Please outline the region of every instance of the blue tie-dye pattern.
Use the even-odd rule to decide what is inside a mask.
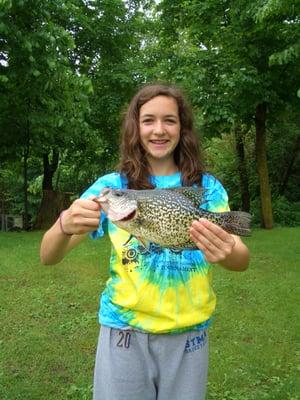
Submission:
[[[175,287],[189,281],[191,275],[197,274],[202,271],[206,271],[206,264],[202,252],[192,250],[187,250],[175,251],[157,246],[156,251],[146,252],[142,258],[141,279],[157,284],[159,288],[162,292],[171,287]]]
[[[140,267],[140,282],[148,281],[157,285],[162,294],[171,287],[175,290],[179,299],[177,286],[183,282],[187,283],[186,288],[188,293],[188,282],[192,274],[207,273],[208,267],[201,251],[187,250],[179,251],[167,249],[163,249],[156,245],[151,244],[151,253],[142,247],[137,240],[132,239],[136,241],[135,246],[137,253],[142,255],[139,257]],[[115,294],[115,286],[120,282],[120,278],[114,268],[118,261],[118,255],[113,247],[110,262],[110,269],[111,277],[107,284],[106,288],[101,297],[101,304],[99,314],[99,319],[101,323],[112,327],[121,328],[127,327],[135,318],[135,314],[133,310],[125,309],[114,302]],[[202,182],[203,187],[207,189],[206,196],[206,202],[201,208],[214,211],[216,202],[227,204],[228,200],[226,192],[218,180],[210,175],[204,174]],[[111,173],[100,178],[88,189],[84,192],[81,198],[87,198],[92,195],[99,195],[104,187],[119,188],[126,188],[127,184],[126,178],[117,173]],[[181,186],[181,174],[177,173],[171,176],[150,177],[151,181],[157,188],[177,187]],[[103,236],[104,232],[103,227],[104,222],[107,222],[106,215],[102,213],[98,229],[90,235],[93,239]],[[118,228],[108,220],[108,230],[110,235],[117,233]],[[209,325],[210,319],[202,323],[194,326],[195,329]],[[143,330],[144,327],[135,322],[134,328]],[[179,332],[185,329],[177,329],[173,331]],[[190,301],[192,305],[193,300],[191,295]],[[158,310],[161,305],[157,304]]]

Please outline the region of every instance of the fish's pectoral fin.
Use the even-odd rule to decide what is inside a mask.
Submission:
[[[130,234],[129,238],[127,240],[123,245],[124,246],[126,246],[132,239],[133,238],[135,237],[131,234]]]
[[[147,241],[141,237],[135,236],[131,234],[130,234],[129,238],[127,240],[123,245],[123,246],[127,246],[129,242],[133,239],[137,239],[141,244],[144,250],[145,250],[149,251],[150,247],[150,243],[151,242]]]
[[[135,237],[137,238],[144,248],[144,249],[149,251],[150,247],[150,242],[146,240],[141,237],[137,237],[139,236]]]

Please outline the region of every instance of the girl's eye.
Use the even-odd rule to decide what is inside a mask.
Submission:
[[[145,124],[149,124],[152,123],[152,120],[150,119],[145,119],[147,120],[143,120],[144,125]]]

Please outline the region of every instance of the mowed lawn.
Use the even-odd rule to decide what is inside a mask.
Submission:
[[[107,238],[96,241],[88,240],[75,250],[61,263],[55,266],[42,266],[39,261],[39,246],[42,232],[27,233],[0,233],[0,400],[63,400],[67,399],[86,400],[91,398],[94,357],[99,328],[97,322],[98,298],[107,278],[110,247]],[[209,380],[207,400],[293,400],[300,399],[300,341],[299,306],[300,228],[277,228],[271,231],[255,230],[252,237],[246,239],[252,254],[250,269],[243,273],[234,273],[215,266],[214,285],[218,300],[214,323],[210,329],[210,357]]]

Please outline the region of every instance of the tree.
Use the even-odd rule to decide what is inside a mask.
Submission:
[[[70,66],[68,56],[70,49],[74,48],[74,42],[71,35],[58,22],[61,2],[23,1],[6,2],[1,12],[1,23],[0,28],[4,37],[1,43],[1,56],[5,61],[1,66],[1,80],[7,101],[1,106],[0,123],[1,130],[7,134],[2,139],[3,146],[17,157],[22,158],[24,163],[24,194],[25,228],[28,228],[27,181],[27,162],[30,151],[38,154],[46,161],[48,154],[52,152],[57,155],[68,143],[76,141],[76,137],[87,131],[87,125],[85,121],[85,115],[88,108],[88,93],[91,89],[91,85],[88,79],[75,73]],[[52,190],[51,177],[51,170],[48,163],[44,162],[44,190]],[[48,210],[52,204],[48,202]]]
[[[0,42],[0,56],[3,61],[0,65],[0,83],[6,99],[0,106],[0,129],[7,134],[0,139],[7,156],[23,158],[24,166],[24,206],[26,227],[28,223],[27,199],[28,185],[27,178],[28,158],[32,155],[41,157],[43,168],[43,196],[36,224],[37,228],[47,228],[53,221],[61,207],[61,195],[53,188],[53,181],[62,160],[67,163],[77,160],[79,169],[88,164],[98,167],[98,174],[110,166],[113,152],[115,161],[117,157],[116,147],[120,109],[131,93],[136,84],[132,70],[134,65],[132,60],[137,51],[139,40],[133,33],[140,23],[140,1],[132,0],[125,3],[121,0],[114,0],[110,2],[69,0],[65,2],[49,1],[16,0],[5,2],[0,14],[0,30],[4,39]]]
[[[252,2],[242,1],[238,2],[211,0],[203,2],[199,1],[178,1],[171,2],[163,1],[159,4],[162,43],[165,45],[160,47],[160,51],[168,43],[164,61],[169,64],[170,75],[177,80],[186,81],[195,105],[202,109],[204,125],[227,124],[233,126],[237,124],[254,125],[256,133],[256,159],[260,186],[262,217],[262,227],[271,228],[273,224],[266,143],[266,127],[271,125],[279,111],[296,102],[296,94],[299,81],[299,71],[295,57],[287,57],[284,64],[274,63],[274,55],[292,47],[299,39],[299,19],[296,7],[285,7],[276,18],[260,18],[261,2],[257,1]]]

